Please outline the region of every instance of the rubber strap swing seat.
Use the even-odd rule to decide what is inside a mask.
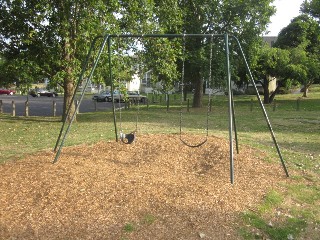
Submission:
[[[182,115],[183,101],[184,85],[185,65],[185,52],[186,46],[185,48],[186,43],[185,36],[183,38],[183,58],[182,65],[181,84],[181,99],[180,118],[180,141],[187,146],[190,147],[194,148],[199,147],[206,143],[208,139],[209,121],[209,116],[211,97],[211,89],[209,92],[209,97],[207,110],[206,123],[206,135],[205,139],[201,142],[193,145],[185,141],[182,137]],[[209,77],[209,89],[211,84],[212,78],[212,54],[213,42],[213,38],[211,35],[210,48]]]
[[[180,141],[187,146],[190,147],[194,148],[199,147],[206,143],[207,141],[207,137],[204,139],[205,140],[195,145],[192,145],[188,143],[182,139],[181,134],[180,136]]]
[[[120,77],[118,83],[119,87],[118,94],[119,99],[118,103],[119,113],[120,132],[119,137],[122,143],[127,144],[132,144],[135,140],[136,138],[136,134],[138,130],[138,117],[140,109],[139,100],[138,103],[138,109],[136,115],[136,117],[135,130],[127,134],[122,132],[122,108],[120,98],[121,100],[121,82]],[[120,51],[120,37],[118,37],[117,48],[119,53]]]
[[[119,106],[120,122],[120,132],[119,137],[122,143],[127,144],[131,144],[135,141],[135,137],[137,130],[138,118],[138,114],[137,112],[136,121],[136,129],[133,131],[127,134],[122,132],[122,114],[120,100],[119,102]],[[138,108],[139,110],[139,107]]]
[[[127,134],[120,132],[120,139],[123,143],[128,144],[132,144],[134,142],[135,138],[135,132],[130,132],[132,133]]]

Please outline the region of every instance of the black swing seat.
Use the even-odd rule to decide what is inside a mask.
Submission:
[[[187,146],[190,147],[194,148],[202,146],[203,144],[207,142],[207,138],[206,138],[201,142],[197,144],[193,145],[190,144],[185,141],[180,137],[180,141]]]
[[[120,138],[123,143],[128,144],[132,144],[130,143],[134,142],[135,138],[135,132],[132,132],[128,134],[120,133]]]

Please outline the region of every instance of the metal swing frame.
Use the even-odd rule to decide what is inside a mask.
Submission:
[[[186,37],[191,38],[217,38],[224,39],[225,47],[228,94],[228,107],[229,121],[228,125],[229,131],[229,139],[230,181],[232,185],[234,182],[234,162],[233,131],[235,131],[235,135],[236,137],[235,119],[234,106],[231,81],[229,42],[230,38],[235,41],[240,51],[246,67],[247,72],[254,87],[256,94],[258,100],[275,146],[286,176],[289,177],[289,175],[278,144],[270,121],[265,108],[261,99],[256,85],[251,71],[238,38],[232,35],[226,34],[123,34],[119,35],[115,34],[105,34],[107,35],[97,37],[93,40],[81,72],[70,104],[68,109],[57,140],[54,149],[56,153],[53,163],[56,163],[58,160],[65,141],[85,93],[85,90],[92,78],[99,61],[99,60],[107,44],[109,60],[108,62],[109,68],[109,77],[112,82],[111,45],[112,38],[182,38]],[[96,48],[97,40],[102,38],[102,42],[95,60],[81,94],[79,103],[70,119],[68,126],[66,128],[66,123],[71,111],[70,110],[77,91],[83,79],[84,74],[87,69],[88,63],[93,51]],[[117,128],[114,101],[113,102],[113,110],[115,133],[116,142],[118,140],[118,132]],[[111,90],[112,100],[114,100],[113,91],[113,85],[111,85]]]

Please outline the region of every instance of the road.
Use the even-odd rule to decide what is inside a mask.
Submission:
[[[2,100],[2,107],[3,113],[12,114],[12,103],[14,100],[15,106],[15,116],[25,116],[25,104],[28,99],[29,105],[29,116],[53,116],[53,102],[57,103],[56,104],[56,116],[61,116],[63,107],[63,96],[59,96],[54,98],[50,97],[36,97],[16,95],[10,96],[4,95],[0,95],[0,100]],[[92,112],[96,111],[110,111],[112,108],[112,104],[108,102],[95,102],[89,98],[84,98],[80,106],[79,111],[81,113],[88,112]],[[96,103],[96,108],[94,107]]]

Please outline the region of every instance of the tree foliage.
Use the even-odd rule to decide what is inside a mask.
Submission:
[[[153,21],[150,22],[151,33],[177,33],[218,34],[228,33],[237,36],[243,44],[243,49],[249,58],[254,56],[256,50],[260,45],[261,41],[259,36],[265,31],[270,18],[274,12],[274,7],[270,6],[271,0],[256,1],[232,0],[188,0],[182,1],[168,0],[166,1],[154,1]],[[145,49],[148,54],[148,65],[158,74],[169,83],[178,80],[182,70],[182,59],[185,66],[184,83],[190,83],[190,87],[195,89],[193,101],[193,106],[198,107],[202,106],[203,82],[208,80],[209,73],[208,73],[210,62],[212,66],[212,74],[214,81],[209,85],[214,86],[220,86],[225,84],[225,75],[222,75],[225,69],[224,44],[222,39],[214,39],[212,46],[210,38],[206,39],[196,38],[188,38],[178,41],[170,40],[150,40],[145,43]],[[239,58],[233,57],[233,65],[234,78],[236,79],[239,71],[239,67],[245,67],[239,63]],[[173,65],[178,60],[177,71],[173,67],[169,68],[166,64]],[[209,52],[212,47],[213,50],[213,61],[210,61]],[[159,48],[160,43],[165,50]],[[174,47],[178,47],[174,51],[170,50]],[[152,57],[156,56],[158,62]]]
[[[320,2],[317,0],[305,0],[302,5],[301,7],[301,11],[318,20],[319,22],[320,20]]]
[[[277,47],[285,49],[291,48],[302,47],[309,53],[313,54],[318,53],[319,49],[318,44],[319,46],[320,40],[320,31],[319,24],[314,20],[307,15],[301,15],[296,17],[291,20],[291,23],[280,31],[278,38],[273,47]]]
[[[184,22],[183,29],[188,33],[204,33],[215,34],[228,33],[238,37],[246,54],[250,58],[252,54],[251,50],[256,49],[260,42],[259,36],[265,29],[270,17],[274,12],[274,8],[269,4],[273,1],[264,0],[259,2],[253,1],[223,0],[225,1],[187,1],[183,8],[185,21]],[[188,80],[195,83],[195,93],[193,106],[201,106],[201,98],[203,90],[203,76],[207,75],[208,65],[209,61],[198,61],[198,59],[208,58],[208,54],[200,56],[202,52],[207,53],[203,48],[209,49],[209,47],[210,41],[201,41],[198,39],[193,39],[187,45],[187,49],[190,54],[187,60],[187,65],[191,74],[186,76]],[[212,72],[222,73],[225,69],[225,58],[221,58],[224,53],[224,47],[222,41],[214,41],[213,51],[220,64],[213,64]],[[239,68],[244,66],[240,64],[240,53],[233,55],[239,50],[233,45],[230,46],[232,56],[231,61],[232,71],[234,72],[233,77],[238,76]],[[225,74],[223,79],[219,79],[215,78],[220,84],[226,81]]]
[[[288,49],[290,52],[290,60],[289,65],[285,67],[286,71],[286,76],[292,80],[298,82],[304,86],[304,92],[303,96],[306,97],[307,95],[307,90],[310,85],[315,82],[319,82],[320,72],[320,59],[319,55],[320,47],[320,27],[318,23],[313,19],[307,15],[303,14],[293,19],[289,25],[283,29],[282,29],[274,46],[283,49]]]
[[[288,65],[290,61],[290,52],[287,50],[283,50],[279,48],[272,48],[266,45],[264,45],[259,51],[257,65],[255,69],[255,74],[257,78],[262,80],[261,84],[263,85],[264,91],[264,103],[267,104],[272,102],[276,94],[278,89],[282,84],[278,84],[277,90],[270,92],[269,87],[269,83],[274,77],[278,79],[278,83],[286,77],[286,70],[284,66]]]
[[[104,1],[78,0],[77,1],[65,0],[34,1],[34,0],[23,1],[19,0],[3,0],[0,10],[1,14],[1,37],[0,41],[1,51],[8,64],[7,69],[9,74],[19,81],[29,83],[41,78],[46,77],[50,79],[54,86],[56,84],[63,86],[64,92],[64,114],[70,103],[75,87],[75,83],[89,47],[92,40],[96,35],[100,35],[106,32],[119,32],[121,27],[130,28],[134,29],[133,25],[126,16],[130,16],[127,10],[135,7],[136,2],[132,1],[129,2],[125,13],[121,4],[126,4],[115,0]],[[123,19],[119,22],[118,14],[123,14]]]
[[[45,77],[51,80],[52,85],[61,85],[64,90],[64,114],[69,105],[75,88],[75,84],[92,39],[96,36],[108,33],[115,34],[142,33],[189,33],[214,34],[228,33],[237,36],[243,44],[245,51],[251,58],[260,43],[259,35],[265,31],[270,18],[274,12],[274,8],[270,4],[273,0],[210,0],[110,0],[106,1],[100,0],[46,0],[3,0],[0,9],[0,43],[1,53],[6,60],[4,77],[16,80],[22,86],[26,86],[34,81]],[[191,82],[196,89],[193,105],[197,107],[201,106],[204,78],[208,79],[209,53],[211,40],[200,39],[187,39],[185,43],[186,54],[182,57],[183,39],[151,39],[147,41],[132,39],[128,39],[120,44],[120,48],[113,45],[113,55],[119,54],[123,56],[113,58],[113,69],[116,79],[127,78],[128,74],[129,65],[138,61],[129,54],[122,54],[129,50],[139,56],[139,62],[143,61],[145,68],[153,69],[167,88],[180,79],[181,69],[181,60],[184,56],[186,69],[185,82]],[[225,61],[223,57],[223,42],[215,41],[212,47],[215,61],[212,65],[212,71],[216,83],[221,81]],[[106,68],[107,58],[103,57],[93,80],[97,82],[109,81]],[[235,77],[239,66],[237,57],[232,58]],[[142,45],[143,58],[139,53],[138,45]],[[94,56],[88,63],[93,62]]]

